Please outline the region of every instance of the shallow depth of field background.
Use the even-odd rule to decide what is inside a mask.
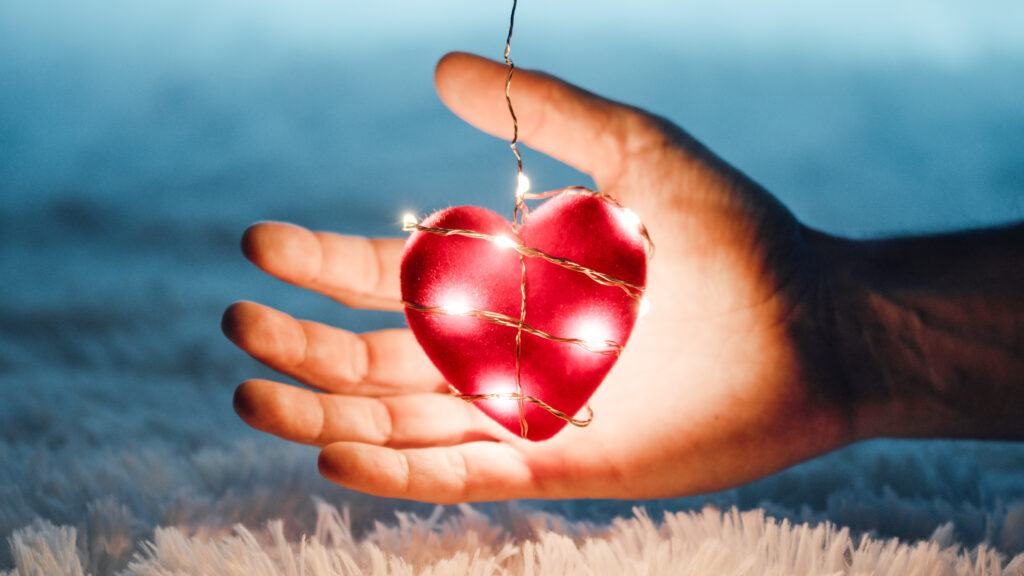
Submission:
[[[510,2],[279,3],[267,1],[0,0],[0,537],[38,517],[81,527],[126,518],[135,539],[147,538],[155,525],[213,526],[285,516],[297,532],[312,515],[312,494],[351,509],[357,524],[380,518],[381,502],[336,488],[316,475],[316,449],[285,444],[244,427],[231,410],[233,386],[248,377],[274,377],[220,336],[220,312],[235,299],[253,299],[301,316],[360,331],[402,325],[402,316],[351,310],[262,275],[239,254],[238,238],[256,220],[286,220],[317,229],[372,235],[400,235],[400,215],[471,203],[510,213],[515,167],[506,143],[478,133],[450,114],[433,94],[433,64],[448,50],[465,50],[501,58]],[[819,2],[791,0],[775,3],[522,1],[512,48],[517,66],[546,70],[598,93],[652,110],[675,121],[772,191],[808,224],[834,233],[860,237],[982,226],[1024,218],[1024,5],[1017,2]],[[985,515],[1006,514],[1007,505],[1024,499],[1024,448],[1014,444],[879,441],[851,448],[753,485],[707,497],[645,503],[652,510],[735,504],[793,518],[826,519],[885,536],[926,537],[940,523],[953,519],[964,543],[986,537]],[[536,190],[591,183],[587,177],[527,150],[523,160]],[[598,523],[629,511],[632,502],[522,503]],[[1000,544],[1007,553],[1024,549],[1023,540]],[[899,502],[932,503],[921,514]],[[423,510],[422,506],[395,501],[396,509]]]

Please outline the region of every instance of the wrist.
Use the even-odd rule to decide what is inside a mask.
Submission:
[[[1024,375],[1024,349],[1021,344],[1024,304],[1019,296],[1021,273],[1017,252],[1020,228],[867,241],[845,239],[814,233],[814,243],[819,257],[839,364],[849,377],[854,433],[858,439],[883,436],[909,437],[1016,438],[1023,436],[1020,385]]]
[[[812,242],[819,258],[825,302],[823,321],[828,325],[835,348],[836,361],[846,378],[854,439],[859,440],[880,437],[924,437],[942,435],[937,425],[946,419],[931,393],[932,382],[926,358],[922,357],[920,325],[915,321],[914,313],[886,290],[885,271],[879,268],[880,251],[885,249],[876,242],[854,240],[814,233]]]

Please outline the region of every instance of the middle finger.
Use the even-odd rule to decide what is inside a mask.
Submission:
[[[275,370],[321,390],[348,394],[379,395],[401,393],[443,391],[446,387],[445,380],[426,356],[409,330],[394,329],[358,334],[309,321],[300,321],[280,311],[252,302],[237,302],[226,309],[222,322],[225,334],[240,348]]]

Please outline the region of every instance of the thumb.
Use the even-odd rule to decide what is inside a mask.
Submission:
[[[517,68],[512,79],[511,98],[518,122],[520,140],[535,149],[591,175],[600,189],[616,181],[621,171],[630,127],[647,124],[634,121],[647,116],[637,110],[602,98],[550,76]],[[495,136],[511,140],[514,125],[505,98],[507,65],[464,53],[451,53],[442,58],[436,67],[435,80],[440,98],[453,112],[472,125]]]

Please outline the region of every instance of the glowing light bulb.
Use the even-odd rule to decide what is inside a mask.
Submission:
[[[587,348],[594,350],[603,350],[608,348],[609,334],[608,328],[605,323],[598,320],[589,320],[581,323],[576,331],[576,338],[582,341]]]
[[[515,248],[519,244],[507,236],[498,236],[493,238],[493,242],[500,247],[507,248]]]
[[[517,184],[516,195],[518,199],[522,199],[525,195],[525,193],[529,191],[530,187],[530,180],[524,173],[520,172],[518,174]]]
[[[486,375],[480,379],[478,389],[480,394],[514,394],[516,391],[515,383],[506,376],[499,373]]]
[[[440,310],[446,314],[455,315],[467,315],[472,309],[462,301],[453,301],[440,306]]]
[[[492,412],[507,418],[518,416],[519,408],[519,402],[515,397],[517,389],[514,381],[503,375],[496,374],[485,376],[481,379],[476,393],[487,395],[492,394],[501,396],[492,400],[485,400]]]
[[[645,295],[641,297],[639,303],[638,314],[638,318],[644,317],[650,310],[650,303],[647,297]]]
[[[405,213],[402,218],[403,230],[408,230],[415,229],[418,223],[416,216],[411,213]]]
[[[630,223],[635,226],[640,226],[641,220],[637,214],[628,208],[624,208],[624,215],[626,219]]]
[[[623,207],[618,212],[618,219],[623,226],[627,229],[633,231],[639,230],[642,225],[642,221],[637,214],[628,208]]]

